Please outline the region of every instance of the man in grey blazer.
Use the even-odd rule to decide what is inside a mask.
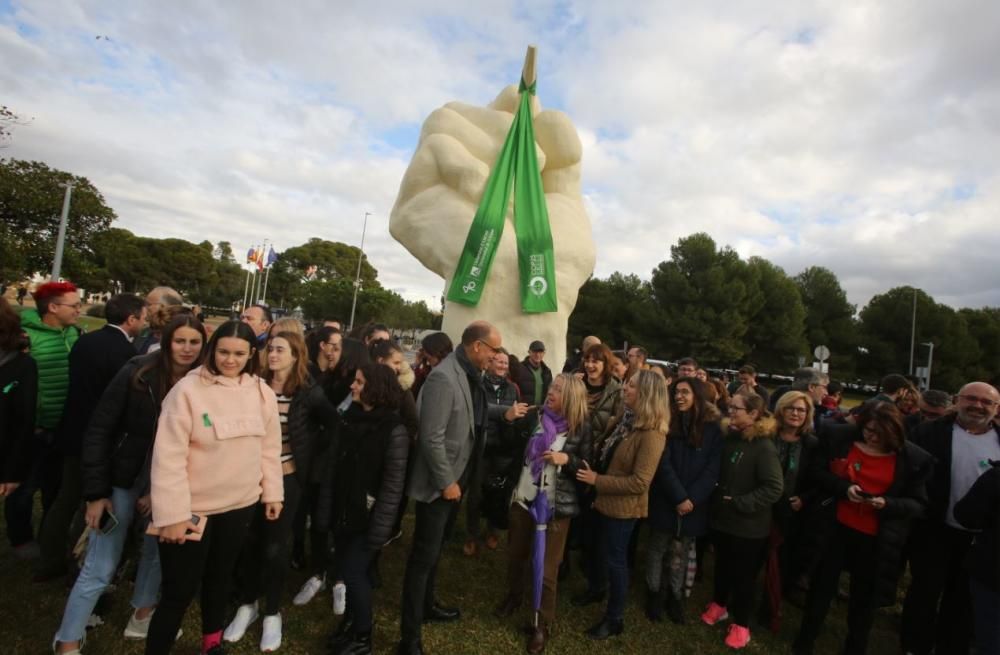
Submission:
[[[434,596],[434,582],[448,518],[456,508],[468,483],[473,479],[474,453],[481,451],[487,419],[487,398],[482,383],[482,374],[502,344],[499,332],[489,323],[477,321],[469,325],[463,333],[460,347],[433,369],[421,389],[418,399],[420,429],[415,450],[408,494],[415,502],[415,530],[403,584],[401,638],[397,651],[399,655],[422,655],[421,626],[424,621],[451,621],[459,618],[459,610],[440,606]]]

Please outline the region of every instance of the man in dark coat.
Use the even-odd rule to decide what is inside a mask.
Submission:
[[[146,301],[132,294],[122,294],[111,297],[105,307],[106,325],[99,330],[80,336],[69,355],[69,385],[65,409],[56,432],[56,444],[63,455],[63,474],[59,492],[55,501],[43,519],[39,536],[41,558],[36,575],[36,581],[43,581],[65,574],[68,548],[67,535],[74,516],[81,502],[81,474],[80,455],[82,438],[91,416],[105,389],[118,371],[137,354],[133,342],[145,325],[147,313]]]
[[[540,406],[544,400],[552,380],[552,372],[544,362],[545,346],[541,341],[536,340],[529,345],[529,354],[522,362],[523,366],[520,370],[515,381],[521,392],[521,400],[531,405]]]
[[[911,540],[911,583],[903,609],[901,638],[904,651],[922,655],[929,653],[967,653],[971,642],[972,614],[968,574],[964,565],[975,533],[956,521],[953,511],[955,503],[966,494],[978,478],[990,468],[989,461],[1000,459],[1000,428],[995,424],[1000,397],[996,388],[984,382],[972,382],[964,386],[955,398],[956,412],[918,426],[911,439],[936,459],[933,475],[926,485],[929,502],[925,520],[916,525]]]

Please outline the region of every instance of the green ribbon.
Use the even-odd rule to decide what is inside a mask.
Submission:
[[[522,78],[519,89],[520,99],[518,110],[489,178],[472,223],[447,295],[449,301],[474,306],[479,304],[503,231],[506,213],[512,190],[514,198],[514,224],[517,246],[522,308],[525,313],[557,312],[554,253],[545,197],[536,152],[530,99],[535,93],[536,85],[526,86]]]

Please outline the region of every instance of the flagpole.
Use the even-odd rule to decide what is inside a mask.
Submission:
[[[260,264],[261,258],[265,257],[265,249],[267,241],[265,240],[263,244],[260,249],[260,255],[258,259],[256,282],[256,288],[254,305],[260,302],[260,290],[261,274],[260,276],[261,269]]]
[[[246,282],[245,283],[245,288],[241,310],[245,310],[247,306],[247,298],[249,291],[250,277],[251,273],[250,270],[247,270]]]
[[[362,263],[364,254],[363,250],[368,216],[371,215],[370,212],[365,212],[364,219],[360,250],[355,282],[354,283],[354,291],[351,310],[349,326],[349,330],[353,330],[354,326],[355,312],[358,293],[360,286],[360,276]]]
[[[266,304],[266,296],[269,278],[269,272],[271,267],[269,264],[265,269],[264,284],[262,298],[262,303]]]

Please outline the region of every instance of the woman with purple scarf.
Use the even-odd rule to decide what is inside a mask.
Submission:
[[[544,529],[545,534],[539,614],[527,642],[528,653],[540,653],[544,650],[555,615],[558,572],[565,548],[570,519],[581,512],[575,477],[578,470],[588,468],[591,449],[591,436],[587,414],[587,395],[583,382],[570,374],[561,374],[555,378],[549,388],[544,405],[537,415],[537,425],[526,448],[521,475],[514,491],[510,508],[508,542],[508,594],[494,613],[499,617],[510,617],[521,606],[532,562],[533,542],[537,531]],[[536,525],[536,516],[549,517],[544,526]],[[537,507],[538,503],[545,503],[547,507]]]

